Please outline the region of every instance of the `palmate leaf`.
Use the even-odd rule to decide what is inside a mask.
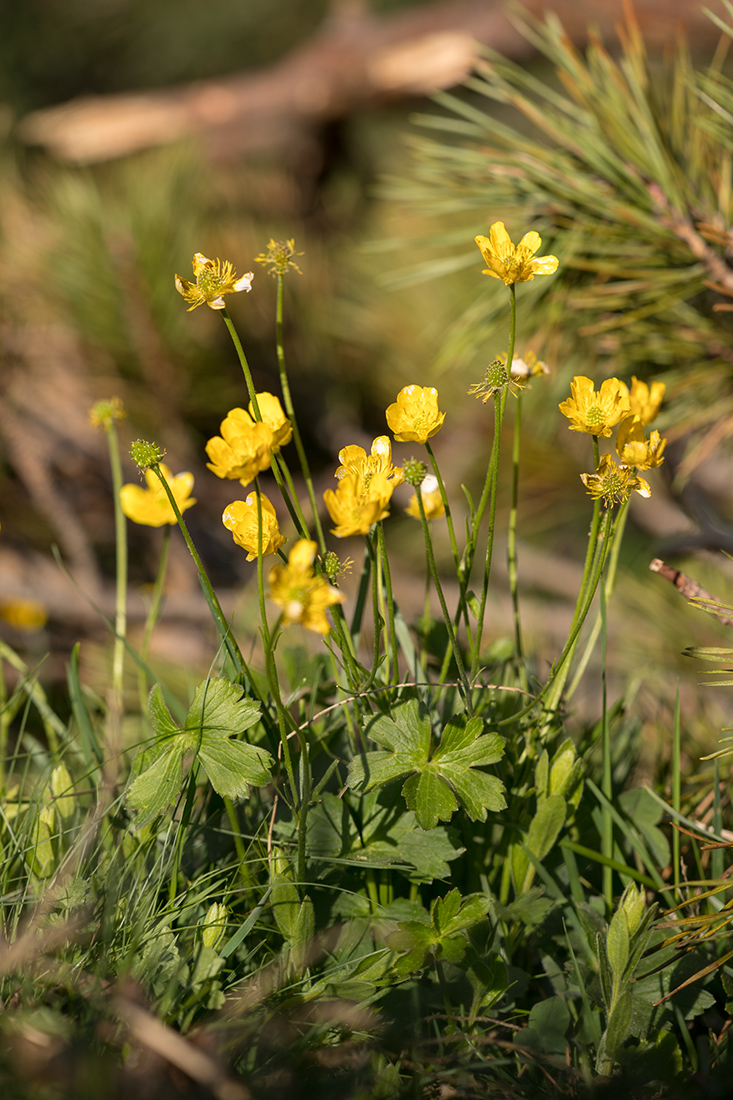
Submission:
[[[182,783],[184,762],[188,756],[198,759],[216,792],[225,798],[247,797],[249,786],[262,786],[269,782],[272,758],[266,750],[232,738],[254,724],[259,716],[259,703],[242,698],[243,688],[225,679],[207,679],[197,686],[183,729],[177,726],[166,705],[159,684],[154,685],[149,698],[149,713],[156,741],[142,756],[141,770],[127,792],[128,805],[139,811],[137,825],[145,825],[167,810],[177,797]]]
[[[352,761],[349,767],[348,785],[353,789],[367,792],[407,776],[402,792],[419,825],[424,829],[433,829],[439,821],[449,821],[460,804],[472,820],[485,820],[488,811],[498,811],[506,806],[502,784],[498,779],[474,769],[496,762],[503,754],[504,740],[496,734],[484,734],[482,719],[455,715],[444,727],[439,743],[434,749],[429,713],[417,700],[411,700],[394,709],[394,718],[378,716],[367,727],[366,734],[387,749],[366,753]]]
[[[388,936],[388,943],[399,955],[394,966],[399,974],[405,974],[419,970],[425,965],[427,954],[454,964],[460,962],[468,946],[468,940],[464,933],[469,928],[485,919],[491,902],[486,896],[474,894],[463,898],[458,889],[453,889],[445,897],[435,899],[431,907],[429,924],[427,919],[402,921],[398,922],[398,931]]]

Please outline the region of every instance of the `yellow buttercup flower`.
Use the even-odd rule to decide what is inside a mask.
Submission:
[[[557,270],[559,262],[557,258],[551,255],[535,258],[535,254],[542,245],[541,237],[534,231],[526,233],[515,248],[502,221],[498,221],[491,226],[488,237],[479,234],[474,238],[488,267],[482,272],[502,280],[507,286],[522,281],[532,281],[536,275],[551,275]]]
[[[628,466],[640,469],[648,469],[660,466],[664,460],[663,455],[668,441],[661,437],[657,429],[651,432],[649,439],[645,438],[644,425],[636,414],[625,418],[619,426],[616,442],[616,450],[623,463]]]
[[[230,261],[212,260],[197,252],[192,262],[195,284],[175,274],[175,288],[190,303],[188,312],[205,303],[214,310],[225,309],[224,295],[243,291],[250,292],[253,273],[249,272],[238,278]]]
[[[210,460],[207,465],[219,478],[238,479],[245,487],[258,474],[270,466],[273,435],[271,428],[264,421],[255,421],[245,409],[235,408],[228,413],[220,428],[221,436],[216,436],[209,440],[206,446],[206,452]]]
[[[126,484],[121,487],[120,500],[123,512],[127,518],[138,524],[154,527],[160,527],[168,524],[173,525],[177,523],[176,517],[164,488],[153,469],[149,469],[145,471],[147,489],[135,484]],[[196,499],[191,497],[194,481],[193,474],[186,472],[172,476],[170,469],[162,462],[159,468],[170,488],[180,512],[184,512],[196,503]]]
[[[634,475],[632,469],[624,465],[618,466],[607,453],[601,457],[595,474],[581,474],[580,476],[590,496],[594,499],[603,499],[608,508],[614,503],[625,503],[631,491],[635,491],[645,498],[651,497],[650,485],[644,479]]]
[[[427,521],[442,517],[445,513],[445,508],[436,477],[428,474],[424,479],[420,487],[423,506]],[[421,519],[417,493],[414,493],[405,510],[407,514],[417,519]]]
[[[316,542],[301,539],[296,542],[289,554],[287,566],[277,565],[270,570],[268,580],[270,588],[268,598],[282,608],[284,624],[298,623],[314,633],[325,635],[330,628],[326,615],[327,608],[344,600],[344,596],[323,578],[316,575],[312,567],[317,547]]]
[[[637,416],[643,424],[649,424],[657,417],[666,389],[666,384],[658,381],[652,382],[651,387],[644,382],[632,375],[632,383],[629,394],[630,413]]]
[[[261,419],[269,428],[272,434],[271,450],[276,454],[280,448],[288,443],[292,436],[292,423],[285,415],[278,397],[267,392],[263,392],[256,395]],[[249,405],[250,416],[254,419],[255,415],[252,401]]]
[[[593,380],[583,376],[576,376],[571,383],[571,397],[559,404],[559,409],[571,422],[569,426],[571,430],[585,432],[596,436],[609,437],[612,433],[612,429],[625,417],[629,415],[629,401],[628,390],[624,383],[615,378],[608,379],[603,382],[599,391],[595,392]]]
[[[341,476],[336,490],[329,489],[324,492],[323,498],[329,513],[336,526],[331,532],[339,538],[368,533],[373,524],[389,516],[388,507],[395,485],[388,476],[381,472],[370,474],[367,478],[356,472],[352,471]]]
[[[386,435],[375,438],[372,444],[371,452],[368,456],[363,448],[356,445],[351,445],[344,448],[339,452],[340,465],[335,472],[335,476],[341,479],[351,472],[362,478],[367,488],[371,478],[374,474],[383,474],[390,480],[393,489],[403,482],[403,473],[402,468],[393,466],[391,442]]]
[[[397,442],[415,442],[423,444],[441,429],[446,414],[440,412],[438,406],[438,391],[433,387],[424,387],[416,385],[408,385],[401,390],[396,399],[386,410],[387,423]]]
[[[259,554],[259,537],[257,493],[250,493],[244,501],[238,500],[227,506],[222,515],[222,523],[232,533],[234,541],[247,551],[247,560],[252,562]],[[264,494],[260,494],[262,523],[262,532],[261,543],[263,556],[276,553],[286,540],[279,530],[276,513],[272,504]]]

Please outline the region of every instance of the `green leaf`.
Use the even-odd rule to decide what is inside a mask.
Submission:
[[[172,717],[164,699],[160,683],[156,683],[151,690],[148,697],[148,708],[150,720],[157,740],[179,734],[179,728]]]
[[[272,758],[266,750],[239,741],[227,739],[222,740],[207,733],[203,736],[198,755],[213,787],[221,796],[231,798],[248,797],[250,786],[265,786],[271,779]]]
[[[187,716],[186,731],[225,738],[242,732],[250,727],[257,721],[260,711],[260,704],[253,700],[241,698],[244,692],[243,687],[224,678],[203,680],[195,689],[193,701]]]
[[[429,714],[426,708],[416,700],[410,700],[394,709],[394,720],[379,715],[368,724],[365,731],[368,737],[396,752],[403,752],[410,755],[416,762],[425,761],[429,758],[431,742],[431,727]]]
[[[361,790],[366,793],[397,779],[402,778],[415,770],[415,762],[412,756],[404,753],[376,751],[367,753],[352,760],[349,765],[347,782],[351,789]]]
[[[566,805],[564,798],[560,795],[550,795],[539,807],[529,827],[527,842],[527,847],[538,861],[542,861],[553,847],[565,821]]]
[[[449,821],[456,809],[458,804],[454,794],[435,770],[426,769],[412,776],[406,782],[401,790],[409,808],[414,811],[417,822],[422,828],[428,830],[434,828],[440,820]]]
[[[607,939],[607,953],[610,966],[614,976],[614,986],[618,985],[622,979],[629,955],[629,944],[628,921],[625,912],[619,910],[613,916],[610,923]]]
[[[167,809],[175,799],[181,786],[183,759],[192,751],[198,755],[209,779],[217,792],[224,797],[247,797],[249,785],[262,786],[269,782],[272,759],[265,750],[230,738],[257,722],[261,704],[248,699],[241,700],[244,688],[223,678],[205,680],[196,687],[184,730],[177,726],[168,709],[159,684],[154,685],[149,697],[150,720],[156,735],[154,744],[137,758],[136,764],[140,772],[127,792],[128,804],[143,812],[136,822],[139,828]]]
[[[142,827],[167,810],[176,798],[180,790],[182,781],[182,763],[184,748],[176,746],[163,754],[144,772],[136,778],[127,793],[127,800],[130,805],[141,812],[136,822],[137,828]]]
[[[506,807],[503,784],[497,777],[458,766],[442,765],[441,771],[451,785],[464,809],[472,820],[486,821],[487,811],[498,812]]]
[[[460,803],[473,820],[485,820],[488,811],[499,811],[506,806],[502,784],[498,779],[472,769],[494,763],[502,757],[505,741],[498,734],[483,734],[483,721],[479,718],[466,719],[464,715],[453,716],[444,728],[440,742],[431,755],[432,741],[429,716],[420,703],[412,700],[394,709],[394,720],[378,715],[367,727],[367,735],[392,751],[369,752],[353,760],[349,766],[348,784],[352,789],[371,791],[404,776],[409,776],[402,789],[408,807],[414,811],[419,825],[427,829],[435,827],[440,819],[448,822]]]

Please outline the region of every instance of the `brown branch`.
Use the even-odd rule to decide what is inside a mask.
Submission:
[[[85,98],[29,114],[18,126],[19,137],[28,143],[42,145],[62,161],[91,163],[180,140],[204,140],[213,156],[304,149],[313,130],[365,108],[376,107],[460,84],[473,69],[481,42],[512,58],[523,58],[534,52],[508,19],[502,0],[443,0],[382,17],[366,11],[360,0],[343,0],[318,33],[269,69],[147,93]],[[636,14],[645,39],[654,47],[670,41],[683,26],[697,45],[714,41],[720,33],[702,12],[697,0],[636,0]],[[588,0],[580,6],[573,0],[525,0],[526,12],[541,18],[549,9],[558,14],[572,42],[585,43],[589,24],[597,26],[607,39],[617,39],[616,26],[623,20],[624,0]]]

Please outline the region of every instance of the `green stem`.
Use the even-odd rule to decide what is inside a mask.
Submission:
[[[609,860],[613,860],[613,823],[609,807],[613,797],[611,753],[609,720],[607,704],[607,608],[605,586],[601,582],[600,589],[601,652],[602,716],[602,755],[603,763],[602,790],[606,800],[601,809],[602,819],[602,854]],[[607,913],[610,917],[613,902],[612,885],[612,867],[608,864],[604,864],[602,873],[603,885],[603,892]]]
[[[292,480],[282,455],[273,453],[271,457],[271,468],[286,507],[301,538],[310,538],[308,528],[292,485]],[[262,417],[252,375],[245,352],[235,327],[225,308],[220,312],[233,342],[243,373],[252,408],[255,420],[262,421]],[[286,470],[290,491],[282,472]]]
[[[512,486],[508,533],[508,545],[507,549],[509,582],[513,608],[515,636],[515,656],[521,684],[525,689],[528,685],[524,666],[519,604],[517,552],[516,540],[517,536],[520,446],[522,402],[522,393],[518,392],[516,405],[512,455]]]
[[[627,499],[620,507],[611,535],[612,545],[609,555],[604,584],[607,602],[610,598],[614,588],[625,527],[628,516],[629,500]],[[570,699],[578,687],[597,641],[601,626],[600,611],[589,635],[586,645],[571,682],[566,692],[566,698]]]
[[[377,523],[377,531],[378,541],[384,575],[390,640],[392,645],[393,683],[399,683],[399,654],[395,624],[395,613],[394,600],[391,579],[391,573],[384,534],[383,521]]]
[[[612,520],[612,509],[607,511],[605,530],[602,535],[601,549],[596,567],[590,579],[585,600],[579,611],[575,624],[571,629],[562,652],[555,662],[545,685],[532,702],[518,712],[504,719],[499,720],[496,724],[501,725],[516,721],[532,711],[539,702],[543,701],[553,687],[566,661],[576,645],[578,636],[591,605],[603,571],[607,554]],[[552,711],[549,702],[545,708],[547,713]],[[556,700],[553,709],[558,705]]]
[[[105,418],[104,425],[108,443],[112,479],[115,525],[116,561],[116,592],[115,637],[113,656],[113,697],[117,706],[121,712],[122,700],[127,619],[127,585],[128,555],[126,521],[121,504],[122,472],[119,449],[114,418]]]
[[[141,714],[146,714],[147,682],[146,664],[154,630],[159,617],[169,555],[171,528],[169,523],[164,529],[159,563],[150,606],[146,620],[140,654],[140,664],[138,668],[138,689],[140,701]]]
[[[284,278],[281,272],[277,274],[276,337],[276,346],[281,388],[287,414],[292,424],[293,438],[303,476],[306,484],[321,554],[326,554],[325,538],[317,506],[311,472],[297,422],[291,394],[285,360],[283,332],[283,316]]]
[[[255,485],[257,509],[258,539],[257,572],[261,625],[261,634],[263,642],[268,683],[277,710],[278,724],[286,770],[291,790],[294,807],[298,805],[298,794],[288,739],[288,732],[285,707],[282,702],[275,660],[273,637],[277,638],[279,631],[279,619],[274,633],[270,632],[267,618],[264,579],[262,513],[262,500],[258,481],[255,478]]]
[[[201,584],[215,622],[228,653],[239,673],[246,676],[251,686],[251,691],[255,693],[254,681],[229,624],[224,614],[210,580],[194,544],[174,496],[166,479],[162,473],[159,464],[150,467],[155,473],[164,488],[177,520],[187,546],[197,568]]]
[[[415,489],[423,530],[429,567],[439,600],[450,644],[456,664],[460,683],[460,689],[463,696],[467,715],[472,718],[473,712],[471,693],[462,656],[442,589],[434,555],[428,521],[426,515],[419,484]]]
[[[488,538],[480,604],[473,651],[472,678],[478,671],[486,603],[489,585],[494,540],[501,432],[506,399],[506,389],[494,395],[494,438],[490,466],[492,470]]]

